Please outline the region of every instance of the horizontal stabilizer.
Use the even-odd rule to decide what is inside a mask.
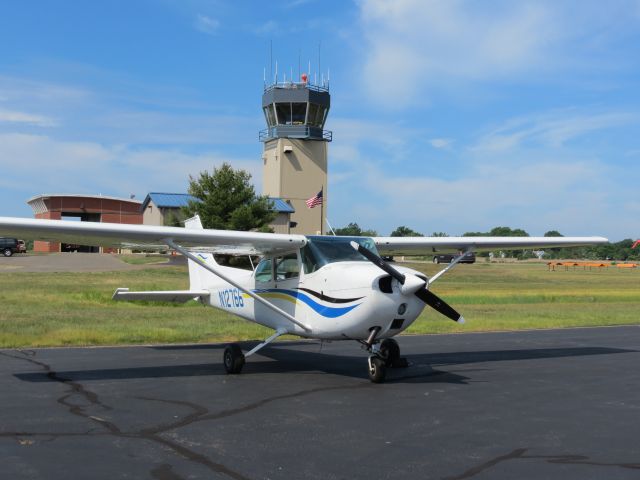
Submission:
[[[147,301],[156,301],[167,302],[184,303],[190,300],[194,300],[202,298],[208,298],[210,295],[210,291],[206,290],[187,290],[165,291],[152,291],[130,292],[128,288],[118,288],[115,292],[112,298],[115,300],[126,301],[138,300]]]

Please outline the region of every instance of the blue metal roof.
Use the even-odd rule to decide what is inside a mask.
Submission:
[[[201,201],[197,198],[188,194],[151,192],[146,197],[141,207],[142,212],[146,209],[151,200],[158,208],[178,208],[187,206],[188,202],[193,201],[197,202]],[[295,213],[295,209],[291,205],[281,198],[268,198],[272,202],[272,206],[274,210],[280,213]]]
[[[151,200],[158,208],[178,208],[186,206],[189,201],[200,201],[196,198],[188,194],[170,193],[151,192],[146,197],[142,205],[142,210],[146,209],[147,205]]]
[[[280,213],[295,213],[295,209],[288,203],[284,200],[280,198],[276,198],[270,197],[274,210]]]

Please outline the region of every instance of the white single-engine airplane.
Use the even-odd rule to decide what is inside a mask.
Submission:
[[[196,300],[273,329],[275,333],[244,355],[239,345],[231,344],[225,349],[223,358],[225,370],[231,374],[241,373],[246,358],[284,334],[323,340],[353,340],[362,344],[369,353],[368,370],[370,379],[375,383],[384,381],[387,367],[400,367],[408,365],[400,356],[400,348],[393,338],[411,325],[427,305],[454,321],[464,322],[463,317],[429,289],[433,283],[462,259],[462,254],[442,270],[430,278],[419,272],[405,267],[389,265],[380,255],[422,255],[438,253],[594,245],[609,242],[603,237],[373,237],[310,236],[214,230],[204,229],[197,215],[184,223],[186,228],[11,218],[0,217],[0,235],[82,244],[151,250],[174,249],[188,258],[190,289],[183,291],[162,291],[132,292],[125,288],[118,288],[112,297],[116,300],[135,300],[184,302]],[[212,254],[259,255],[263,258],[253,271],[219,265]]]

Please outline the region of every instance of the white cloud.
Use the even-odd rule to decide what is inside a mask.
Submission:
[[[472,150],[490,152],[499,152],[512,150],[527,142],[550,147],[560,147],[570,140],[595,131],[637,123],[640,119],[639,115],[623,112],[597,112],[593,113],[568,110],[534,115],[512,119],[482,136]]]
[[[209,170],[225,161],[231,163],[234,168],[241,168],[250,172],[257,190],[261,190],[262,171],[260,162],[253,159],[234,157],[213,152],[190,154],[178,149],[166,150],[133,148],[127,145],[104,145],[94,142],[83,142],[61,141],[42,134],[0,134],[0,165],[20,165],[20,168],[6,169],[2,179],[14,190],[26,192],[26,196],[42,193],[60,192],[73,193],[100,193],[127,196],[131,193],[145,194],[149,191],[160,190],[182,192],[186,190],[189,175],[197,176],[200,171]],[[34,172],[46,172],[46,175],[39,174],[34,182]]]
[[[389,2],[378,0],[365,0],[360,3],[362,27],[365,35],[368,53],[364,67],[366,84],[373,95],[389,105],[405,106],[419,95],[425,85],[444,82],[448,79],[482,79],[513,74],[545,66],[548,61],[546,51],[558,36],[552,12],[542,4],[507,4],[499,9],[476,8],[468,2],[457,0],[404,0]]]
[[[52,118],[41,115],[28,113],[24,112],[0,109],[0,123],[8,123],[23,124],[42,127],[52,127],[58,125]]]
[[[363,168],[363,186],[365,193],[357,198],[378,198],[378,207],[373,211],[367,203],[357,202],[353,207],[364,225],[378,225],[389,231],[402,223],[422,232],[443,231],[455,235],[470,231],[483,231],[498,225],[524,228],[534,235],[541,235],[549,229],[557,229],[568,235],[595,235],[607,232],[624,235],[624,228],[619,222],[629,214],[628,209],[611,212],[611,185],[606,179],[607,167],[598,161],[576,160],[562,163],[549,159],[520,166],[472,169],[458,179],[447,180],[433,176],[405,176],[382,171],[370,165]]]
[[[401,108],[417,103],[427,103],[437,90],[449,89],[485,81],[539,81],[560,72],[589,70],[596,71],[616,63],[610,50],[602,47],[622,37],[621,31],[637,29],[637,25],[629,27],[624,17],[632,9],[625,1],[615,9],[601,2],[582,2],[578,5],[571,2],[556,2],[549,0],[522,2],[496,1],[489,8],[485,3],[465,0],[362,0],[358,3],[360,10],[360,27],[364,39],[362,52],[365,87],[373,100],[386,107]],[[620,63],[628,63],[628,59],[620,58]]]
[[[220,26],[220,22],[218,20],[202,14],[198,14],[195,21],[195,26],[198,31],[208,34],[215,34],[218,30]]]
[[[439,149],[450,147],[452,143],[452,139],[440,138],[434,138],[429,140],[429,142],[434,148]]]

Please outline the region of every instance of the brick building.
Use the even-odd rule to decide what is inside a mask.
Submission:
[[[31,198],[27,202],[33,210],[35,218],[44,219],[71,220],[131,224],[143,224],[143,218],[141,210],[141,202],[137,200],[98,195],[64,194],[43,194]],[[53,242],[35,241],[33,251],[40,252],[81,251],[86,252],[113,252],[115,249],[68,244]]]

